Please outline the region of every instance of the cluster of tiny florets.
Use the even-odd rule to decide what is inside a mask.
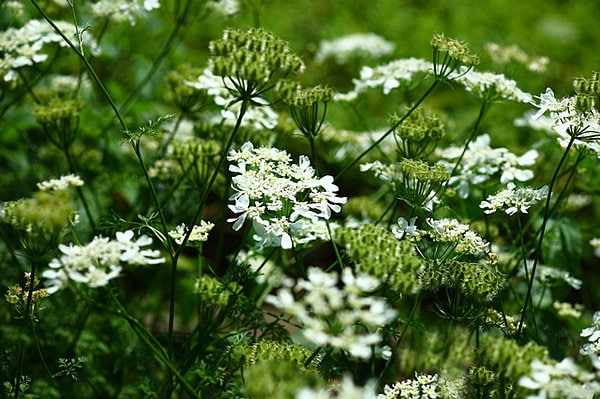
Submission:
[[[286,314],[292,317],[302,325],[302,336],[316,345],[344,351],[356,358],[369,359],[373,354],[373,347],[382,343],[382,336],[375,330],[395,320],[396,311],[389,306],[383,298],[379,298],[370,294],[381,285],[381,280],[361,272],[356,274],[349,268],[345,268],[340,275],[336,272],[327,272],[315,267],[307,269],[307,279],[301,279],[291,288],[281,286],[275,295],[269,295],[265,301],[280,309]]]

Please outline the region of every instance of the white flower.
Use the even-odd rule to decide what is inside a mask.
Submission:
[[[73,174],[69,174],[61,177],[57,179],[53,179],[37,183],[37,186],[40,191],[51,191],[62,190],[66,189],[70,186],[81,187],[84,183],[80,177]]]
[[[523,188],[516,188],[515,184],[511,182],[507,184],[507,189],[501,191],[494,195],[488,196],[486,200],[482,201],[479,206],[484,209],[484,213],[489,214],[494,213],[499,210],[504,210],[507,215],[513,215],[519,212],[527,215],[529,207],[546,198],[548,191],[547,185],[539,189]]]
[[[398,239],[402,239],[406,235],[413,237],[419,237],[419,232],[417,227],[415,224],[417,218],[415,217],[411,218],[409,222],[404,217],[399,217],[396,224],[392,226],[392,232]]]
[[[197,245],[208,240],[208,235],[210,231],[214,226],[214,223],[202,220],[199,225],[194,225],[188,239],[186,245],[193,246]],[[173,238],[178,245],[181,245],[186,234],[189,228],[183,223],[176,227],[176,230],[169,231],[169,235]]]
[[[461,198],[468,198],[470,185],[478,185],[489,180],[494,176],[500,175],[499,179],[501,183],[506,184],[512,181],[527,181],[534,177],[533,172],[525,167],[534,165],[539,153],[535,150],[530,150],[521,156],[517,156],[505,148],[491,148],[490,143],[490,137],[487,133],[478,137],[469,144],[457,172],[449,179],[448,185],[456,187]],[[462,147],[453,146],[445,149],[437,149],[436,154],[446,160],[440,162],[450,171],[454,168],[455,163],[463,151]]]
[[[25,25],[19,28],[10,27],[0,33],[0,74],[6,82],[16,80],[17,76],[16,69],[26,66],[30,66],[44,61],[49,57],[43,50],[46,44],[55,43],[62,47],[66,47],[67,43],[59,34],[55,32],[53,27],[45,21],[39,20],[29,20]],[[78,32],[80,34],[84,44],[93,52],[98,52],[96,46],[86,30],[79,28],[68,22],[58,20],[53,23],[73,42],[79,42]]]
[[[594,252],[595,256],[600,257],[600,238],[594,238],[590,240],[590,245],[594,248]]]
[[[422,59],[412,58],[407,59],[401,59],[379,66],[373,68],[369,67],[365,67],[361,70],[359,79],[353,79],[354,85],[354,90],[346,94],[335,94],[334,99],[338,101],[349,101],[354,99],[359,94],[370,88],[383,87],[383,94],[388,95],[392,90],[403,86],[408,88],[416,75],[422,75],[431,74],[433,70],[433,64]]]
[[[376,387],[374,382],[367,383],[364,387],[356,386],[351,378],[345,375],[341,383],[342,384],[333,385],[321,388],[311,388],[305,387],[296,392],[294,399],[373,399],[377,399],[378,397],[375,392]]]
[[[380,58],[391,54],[394,50],[394,44],[373,33],[355,33],[332,40],[325,40],[320,42],[315,57],[315,61],[320,63],[329,58],[335,59],[338,64],[343,64],[355,57],[359,56],[375,58]]]
[[[100,17],[109,17],[116,21],[123,21],[128,20],[131,26],[135,25],[137,17],[143,17],[148,12],[160,8],[159,0],[100,0],[97,2],[92,4],[92,11],[95,16]]]
[[[94,288],[108,284],[110,280],[119,276],[122,270],[122,264],[135,265],[147,265],[163,263],[164,259],[159,257],[159,251],[141,248],[152,244],[152,238],[143,235],[133,242],[134,235],[133,231],[116,232],[116,240],[110,240],[104,237],[96,237],[88,244],[84,246],[65,245],[59,244],[59,251],[63,254],[58,258],[52,259],[49,264],[50,269],[43,272],[42,277],[46,278],[46,285],[50,294],[55,292],[67,285],[70,280],[87,285]]]
[[[266,302],[278,307],[285,313],[293,317],[303,326],[302,331],[304,338],[318,346],[326,346],[345,351],[352,357],[367,359],[373,355],[373,347],[381,343],[381,337],[377,331],[379,327],[386,325],[396,317],[396,311],[388,306],[384,299],[367,295],[382,283],[377,279],[362,273],[355,275],[350,268],[344,269],[341,276],[334,272],[326,272],[318,268],[312,267],[307,270],[307,279],[300,279],[293,287],[293,291],[289,288],[280,288],[276,295],[268,295]],[[341,279],[342,287],[338,287]]]
[[[259,247],[273,246],[291,249],[294,241],[298,243],[310,242],[310,237],[319,238],[315,235],[302,233],[306,226],[316,225],[319,220],[329,220],[333,212],[340,212],[342,204],[346,203],[346,198],[338,196],[339,188],[333,182],[333,176],[317,178],[308,158],[302,155],[297,164],[292,163],[288,152],[268,147],[254,148],[251,142],[246,142],[238,151],[232,150],[227,158],[231,163],[228,169],[235,174],[231,180],[234,193],[229,199],[235,202],[227,207],[238,216],[227,220],[233,223],[233,230],[239,230],[249,218],[255,230],[255,238],[259,243]]]
[[[479,97],[491,101],[501,100],[505,99],[525,103],[530,103],[532,99],[532,95],[519,89],[515,80],[507,79],[504,75],[487,72],[478,72],[463,66],[457,74],[456,81],[464,86],[466,90],[473,93]]]

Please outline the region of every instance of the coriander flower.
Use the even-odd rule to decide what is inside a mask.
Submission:
[[[548,57],[538,56],[530,56],[517,45],[502,46],[495,43],[487,43],[485,49],[491,57],[493,62],[499,65],[505,65],[512,61],[513,61],[525,66],[529,71],[544,73],[549,62]]]
[[[198,246],[199,244],[208,240],[208,235],[210,231],[214,226],[214,223],[202,220],[199,225],[194,225],[188,239],[186,243],[187,246]],[[184,238],[188,231],[188,227],[183,223],[176,227],[176,230],[169,231],[168,235],[173,238],[178,245],[182,244]]]
[[[552,122],[552,129],[557,138],[560,145],[564,148],[570,142],[577,146],[590,149],[596,154],[600,154],[600,114],[596,107],[595,99],[598,94],[596,90],[598,76],[594,75],[591,81],[583,79],[576,81],[576,90],[581,91],[574,96],[567,97],[557,100],[552,89],[547,88],[545,92],[536,97],[539,101],[530,103],[540,110],[532,118],[539,118],[547,113]]]
[[[395,45],[374,33],[356,33],[337,38],[333,40],[324,40],[319,42],[318,49],[315,58],[316,63],[321,63],[327,59],[333,59],[339,64],[344,64],[353,59],[358,57],[381,58],[392,54],[394,50]]]
[[[389,307],[384,299],[367,295],[380,286],[381,282],[375,277],[362,273],[354,274],[350,268],[345,268],[340,275],[336,272],[327,273],[317,267],[312,267],[307,270],[307,279],[300,279],[293,288],[281,287],[275,295],[268,295],[266,302],[278,307],[287,315],[294,318],[303,326],[302,331],[304,338],[318,346],[329,347],[347,352],[354,358],[367,359],[372,356],[372,347],[381,343],[382,338],[376,330],[394,320],[396,316],[395,310]]]
[[[572,276],[567,271],[541,264],[537,264],[536,270],[535,279],[547,286],[555,285],[557,283],[561,281],[567,284],[576,290],[580,289],[582,285],[583,281]],[[518,273],[518,277],[526,277],[525,270],[520,269]],[[527,266],[530,271],[533,265],[533,260],[527,260]]]
[[[352,379],[345,375],[341,383],[324,388],[303,388],[296,392],[294,399],[365,399],[379,399],[375,392],[376,387],[374,382],[369,382],[363,387],[355,385]]]
[[[407,88],[411,87],[416,76],[424,76],[433,72],[433,64],[425,60],[416,58],[410,58],[406,59],[399,59],[383,65],[374,67],[363,67],[360,73],[360,77],[353,80],[354,88],[351,92],[343,94],[336,94],[334,99],[338,101],[352,101],[361,93],[371,88],[382,87],[384,95],[388,95],[392,90],[400,87]]]
[[[416,374],[414,379],[408,379],[394,383],[393,385],[386,385],[383,389],[383,394],[378,394],[377,399],[395,399],[399,398],[414,399],[432,399],[441,398],[442,393],[438,375]]]
[[[57,179],[53,179],[37,183],[38,189],[41,191],[51,191],[62,190],[66,189],[70,186],[78,187],[83,186],[84,182],[80,177],[73,174],[65,175]]]
[[[268,147],[254,148],[253,143],[247,142],[238,151],[232,150],[227,158],[231,163],[229,170],[235,174],[232,178],[232,187],[235,192],[229,199],[235,202],[229,205],[229,209],[238,216],[227,220],[233,223],[233,230],[239,230],[249,218],[256,233],[254,237],[259,243],[259,247],[272,246],[290,249],[294,238],[305,227],[317,221],[330,219],[333,213],[341,212],[341,204],[346,203],[346,198],[337,196],[338,187],[334,184],[332,175],[317,178],[308,158],[301,155],[297,164],[293,164],[288,152]]]
[[[457,74],[455,81],[463,85],[467,91],[472,93],[481,98],[489,101],[508,100],[524,103],[530,103],[532,99],[532,95],[519,89],[515,80],[507,79],[504,75],[487,72],[478,72],[463,66]]]
[[[47,60],[48,54],[42,50],[49,44],[54,43],[66,48],[67,44],[63,39],[46,21],[40,20],[29,20],[25,25],[19,28],[8,28],[0,33],[0,75],[4,81],[13,81],[17,79],[17,69],[27,66],[32,66]],[[86,31],[68,22],[62,21],[54,21],[58,28],[74,42],[78,42],[80,33],[84,44],[93,51],[97,50],[95,44]]]
[[[434,259],[442,259],[449,260],[464,255],[490,255],[489,243],[484,240],[479,234],[469,228],[469,224],[460,223],[457,219],[445,218],[440,219],[428,218],[425,220],[431,229],[419,231],[420,236],[429,240],[418,240],[418,245],[423,254]]]
[[[588,342],[581,347],[580,352],[582,355],[591,356],[596,356],[600,361],[600,312],[596,311],[593,316],[593,322],[592,326],[586,328],[581,331],[580,336],[586,338]]]
[[[548,187],[546,186],[536,190],[528,187],[522,188],[516,188],[515,184],[511,182],[507,184],[507,189],[501,191],[494,195],[488,196],[486,200],[482,201],[479,206],[483,209],[485,214],[492,214],[499,210],[504,210],[507,215],[513,215],[518,212],[526,214],[529,207],[546,198],[548,194]]]
[[[533,178],[533,171],[524,167],[534,165],[538,155],[537,150],[530,150],[519,157],[505,148],[493,148],[489,145],[491,140],[489,134],[484,134],[470,142],[457,172],[448,180],[448,185],[456,187],[461,198],[468,198],[470,185],[478,185],[489,180],[493,177],[499,175],[500,183],[505,184],[514,180],[527,181]],[[460,157],[463,151],[463,147],[453,146],[445,149],[438,149],[435,153],[443,159],[442,163],[450,172],[454,167],[455,161]]]
[[[123,21],[128,20],[131,26],[135,25],[136,21],[136,17],[143,17],[148,12],[160,8],[159,0],[100,0],[92,4],[92,12],[96,17],[103,18],[110,18],[116,21]]]
[[[531,364],[531,370],[529,375],[523,376],[518,380],[518,386],[524,388],[529,391],[534,391],[535,394],[525,396],[526,399],[561,399],[565,398],[574,399],[590,399],[594,398],[596,394],[600,393],[600,384],[595,378],[594,374],[586,371],[576,364],[571,358],[568,357],[557,363],[553,361],[549,361],[545,362],[535,358]]]
[[[59,244],[59,251],[63,254],[58,258],[52,259],[49,264],[50,269],[43,272],[42,277],[46,279],[46,285],[50,295],[65,287],[71,281],[84,284],[93,288],[107,285],[110,280],[120,276],[122,269],[122,264],[133,265],[147,265],[163,263],[165,258],[160,258],[159,251],[141,248],[152,244],[152,239],[144,234],[134,241],[134,232],[129,230],[124,232],[117,232],[115,241],[98,235],[87,245]]]

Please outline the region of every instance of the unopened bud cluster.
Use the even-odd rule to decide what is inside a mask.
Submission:
[[[423,159],[433,152],[439,140],[443,137],[445,125],[441,119],[435,115],[429,114],[423,111],[419,108],[410,114],[405,120],[401,120],[400,116],[394,115],[389,119],[389,126],[396,127],[394,131],[396,139],[397,147],[400,156],[404,158]]]
[[[250,82],[265,83],[277,75],[284,76],[291,72],[301,72],[305,66],[297,55],[291,53],[287,43],[262,29],[253,29],[246,31],[235,29],[229,29],[225,31],[222,38],[212,41],[209,46],[211,54],[210,67],[213,73],[219,76],[245,80]]]
[[[451,73],[458,70],[461,65],[466,65],[469,69],[479,63],[478,55],[470,53],[469,44],[450,38],[446,38],[444,34],[435,34],[430,43],[434,51],[433,61],[435,78],[443,80],[448,79]]]
[[[42,104],[36,105],[34,112],[34,116],[37,122],[43,125],[49,124],[55,122],[66,121],[72,118],[78,117],[79,113],[83,106],[83,101],[80,99],[64,99],[56,97],[52,99],[46,104]]]
[[[414,208],[418,208],[427,207],[429,202],[433,199],[444,183],[449,179],[450,175],[442,164],[436,164],[432,165],[424,161],[413,159],[403,159],[398,165],[402,178],[401,184],[397,184],[397,193],[398,197]]]
[[[598,108],[598,100],[600,93],[600,74],[595,71],[590,79],[580,78],[575,79],[573,83],[574,89],[576,93],[575,98],[575,109],[580,112],[584,113]]]
[[[316,136],[320,131],[326,115],[327,104],[333,97],[333,90],[329,88],[320,86],[304,89],[299,87],[284,99],[290,106],[291,113],[292,117],[298,128],[305,136],[312,138]]]
[[[20,317],[24,316],[28,308],[29,312],[29,316],[34,320],[36,320],[36,313],[41,309],[40,304],[43,299],[49,296],[48,291],[44,288],[33,289],[40,285],[39,279],[34,277],[33,285],[31,279],[31,273],[26,272],[25,275],[25,281],[24,285],[25,289],[20,285],[17,284],[9,287],[5,295],[5,300],[14,307]],[[30,286],[32,288],[31,295],[29,291]]]

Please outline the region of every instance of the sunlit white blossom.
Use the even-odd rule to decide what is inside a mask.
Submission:
[[[482,201],[479,206],[483,209],[485,214],[492,214],[499,210],[503,210],[508,215],[513,215],[517,213],[522,213],[527,214],[530,207],[540,201],[546,198],[548,191],[547,185],[537,190],[528,187],[516,188],[515,183],[509,182],[505,190],[500,191],[497,194],[488,196],[486,200]]]
[[[235,174],[230,181],[235,192],[229,199],[234,203],[229,205],[229,209],[238,216],[227,220],[233,223],[233,229],[238,230],[244,225],[247,219],[251,219],[259,247],[272,246],[291,249],[294,237],[302,237],[302,242],[308,242],[309,234],[300,233],[307,227],[320,220],[327,220],[331,218],[332,213],[340,212],[342,204],[346,203],[346,198],[337,196],[338,187],[334,184],[332,176],[317,177],[308,157],[300,156],[297,164],[292,163],[288,152],[268,147],[254,148],[251,142],[246,142],[238,151],[232,150],[227,158],[231,163],[229,170]]]
[[[467,91],[471,92],[479,97],[489,101],[506,100],[510,100],[525,103],[529,103],[532,99],[532,95],[519,89],[515,81],[507,78],[503,75],[489,72],[479,72],[463,66],[457,74],[455,81],[463,85]]]
[[[341,94],[336,94],[334,99],[340,101],[352,101],[361,93],[370,88],[382,87],[383,94],[387,95],[394,89],[401,87],[407,88],[411,86],[416,75],[426,75],[433,72],[433,66],[431,62],[416,58],[409,58],[396,60],[384,65],[373,67],[365,67],[361,70],[359,79],[353,79],[354,89],[348,93]]]
[[[219,124],[223,123],[230,126],[234,126],[237,120],[241,105],[241,103],[236,101],[232,93],[228,90],[222,77],[214,75],[209,68],[205,68],[202,74],[194,81],[186,81],[185,84],[196,89],[205,91],[213,100],[216,105],[221,108],[220,113],[209,116],[207,121],[215,124]],[[279,116],[270,105],[265,102],[259,106],[252,106],[247,109],[242,122],[244,126],[251,127],[255,129],[273,129],[277,124]],[[261,100],[257,98],[255,102]]]
[[[581,355],[587,355],[596,357],[600,359],[600,312],[594,312],[592,326],[586,328],[581,331],[580,336],[586,338],[588,342],[584,344],[580,350]]]
[[[307,387],[303,388],[296,392],[294,399],[373,399],[377,399],[374,381],[362,386],[355,385],[352,379],[348,376],[345,376],[340,383],[321,388]]]

